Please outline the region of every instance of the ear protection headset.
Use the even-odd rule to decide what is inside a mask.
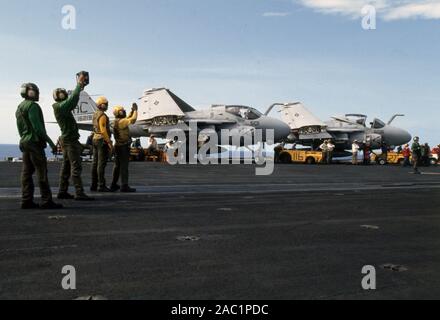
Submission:
[[[67,99],[68,97],[68,93],[66,89],[62,88],[57,88],[59,89],[55,89],[53,93],[53,97],[56,102],[61,102]]]
[[[26,83],[21,86],[21,88],[20,93],[23,98],[29,100],[35,101],[39,101],[39,90],[38,86],[32,83]],[[29,93],[31,90],[35,92],[35,96],[30,96]]]

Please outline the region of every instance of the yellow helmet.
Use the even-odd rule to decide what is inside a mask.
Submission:
[[[124,108],[125,107],[119,106],[115,106],[117,107],[114,107],[113,113],[116,118],[125,117],[126,112]]]
[[[102,105],[104,105],[108,106],[109,102],[107,98],[102,96],[103,97],[99,97],[96,101],[96,106],[97,104],[98,108]]]

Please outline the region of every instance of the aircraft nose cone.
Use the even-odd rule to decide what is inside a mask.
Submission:
[[[284,122],[278,119],[269,117],[262,117],[259,122],[260,122],[259,129],[268,130],[273,130],[275,143],[280,142],[284,140],[290,135],[291,131],[289,126]]]
[[[289,125],[284,122],[280,120],[279,121],[279,125],[277,129],[275,131],[275,142],[278,142],[286,139],[291,133],[291,129]]]
[[[410,133],[405,130],[398,128],[393,127],[389,127],[386,131],[385,136],[385,141],[390,145],[396,146],[400,146],[406,144],[411,141],[412,137]]]
[[[403,139],[407,142],[405,142],[401,144],[405,144],[411,141],[412,140],[412,136],[409,132],[402,130],[403,131],[402,135],[405,137]]]

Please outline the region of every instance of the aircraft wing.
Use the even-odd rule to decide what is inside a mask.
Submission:
[[[331,133],[338,133],[338,132],[343,133],[347,133],[364,132],[365,130],[365,128],[343,128],[345,127],[337,128],[332,128],[330,127],[326,129],[326,130]]]
[[[178,129],[187,132],[188,130],[189,123],[187,122],[176,125],[154,126],[144,126],[144,130],[150,134],[158,136],[163,136],[163,137],[167,135],[169,131]],[[190,122],[196,123],[199,128],[203,129],[204,126],[208,127],[225,125],[230,124],[234,124],[237,122],[231,121],[225,121],[201,119],[191,119]]]
[[[215,125],[232,124],[236,124],[236,121],[228,120],[219,120],[201,119],[191,119],[190,122],[193,122],[198,124],[201,125],[205,124],[206,125]]]
[[[169,131],[174,130],[181,130],[185,132],[188,131],[188,126],[185,124],[177,124],[179,125],[175,125],[155,126],[146,126],[145,129],[149,134],[158,135],[164,135],[166,136]]]
[[[332,117],[332,119],[334,119],[336,121],[352,125],[357,126],[359,126],[359,124],[355,122],[348,119],[343,118],[339,117]]]

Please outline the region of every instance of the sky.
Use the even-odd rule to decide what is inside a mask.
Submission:
[[[198,109],[221,103],[250,105],[264,111],[274,102],[302,102],[322,120],[348,113],[362,113],[388,121],[394,113],[404,113],[407,117],[397,119],[395,123],[432,144],[439,144],[440,94],[440,0],[407,1],[403,0],[130,0],[123,1],[80,0],[10,1],[0,0],[0,108],[4,122],[1,127],[0,144],[15,144],[19,140],[15,124],[15,111],[21,100],[19,89],[23,82],[36,82],[41,90],[41,105],[47,122],[55,121],[52,110],[52,90],[59,87],[74,88],[75,74],[82,69],[90,72],[91,83],[87,90],[91,95],[106,95],[112,105],[130,105],[140,97],[145,88],[166,87]],[[364,5],[372,5],[377,11],[376,30],[366,30],[362,26]],[[76,30],[65,30],[62,26],[63,17],[62,7],[72,5],[76,10]],[[59,135],[58,126],[47,123],[48,134],[55,140]],[[84,140],[88,133],[81,133]]]

